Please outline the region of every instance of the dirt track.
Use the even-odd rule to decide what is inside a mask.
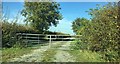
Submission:
[[[41,47],[34,50],[33,51],[33,52],[22,56],[18,58],[14,58],[9,61],[12,62],[22,62],[20,61],[25,62],[41,62],[43,59],[44,54],[43,53],[48,50],[52,49],[56,49],[54,51],[57,53],[54,55],[52,55],[54,58],[55,59],[48,62],[75,62],[74,58],[75,59],[73,56],[72,56],[66,51],[64,50],[69,50],[70,42],[66,42],[68,41],[64,42],[66,41],[62,42],[55,42],[51,44],[51,47],[48,46],[50,45],[42,46]],[[60,43],[61,45],[59,47],[55,48],[54,47],[59,45]]]

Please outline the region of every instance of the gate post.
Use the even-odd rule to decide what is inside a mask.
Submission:
[[[50,36],[49,41],[49,49],[51,46],[51,35],[48,36]]]
[[[38,45],[39,43],[39,34],[38,36]]]

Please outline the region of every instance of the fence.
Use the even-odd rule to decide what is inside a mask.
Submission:
[[[16,36],[17,34],[17,39],[21,39],[31,43],[38,43],[39,45],[40,42],[49,41],[50,44],[52,41],[71,41],[77,39],[79,39],[80,35],[54,35],[40,34],[36,34],[22,33],[17,33]]]

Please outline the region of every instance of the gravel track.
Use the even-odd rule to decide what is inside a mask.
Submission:
[[[41,46],[39,49],[33,50],[33,52],[22,56],[18,58],[14,58],[9,61],[11,62],[22,62],[20,61],[25,62],[40,62],[42,59],[43,54],[42,53],[49,49],[49,45],[45,46]],[[56,42],[51,44],[53,46],[54,46],[58,44],[59,43],[61,42]]]
[[[69,45],[70,47],[70,42],[66,42],[66,43],[59,48],[58,47],[57,53],[56,53],[54,62],[75,62],[75,58],[66,51],[66,50],[70,50]]]
[[[9,61],[12,62],[41,62],[44,54],[43,53],[48,50],[48,49],[52,49],[52,47],[53,45],[53,47],[58,45],[59,43],[63,43],[62,46],[59,47],[54,51],[58,52],[54,55],[53,56],[55,59],[50,62],[75,62],[74,58],[75,60],[75,58],[69,54],[66,50],[67,50],[71,49],[69,48],[70,44],[70,42],[55,42],[51,44],[51,46],[52,44],[51,48],[49,46],[49,45],[45,46],[41,46],[40,48],[33,50],[34,51],[30,53],[22,56],[18,58],[14,58]]]

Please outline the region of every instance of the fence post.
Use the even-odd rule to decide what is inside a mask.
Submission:
[[[26,42],[25,40],[26,46],[28,46],[28,42],[27,35],[26,33]]]
[[[50,36],[49,41],[49,49],[51,46],[51,35],[48,36]]]
[[[38,36],[38,45],[39,43],[39,34]]]

